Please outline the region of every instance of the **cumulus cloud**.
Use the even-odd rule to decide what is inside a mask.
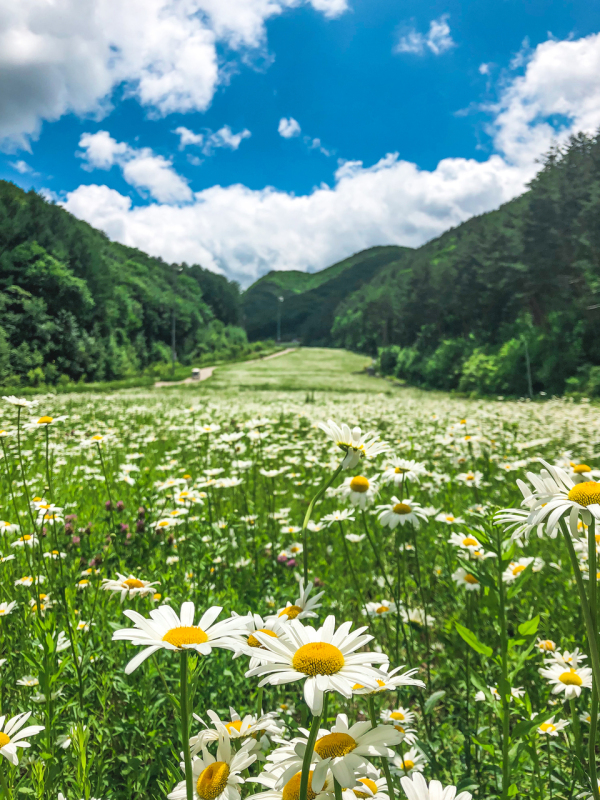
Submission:
[[[9,162],[9,165],[15,170],[21,174],[33,173],[33,168],[23,160],[18,160],[14,162]]]
[[[190,201],[193,195],[186,181],[174,170],[170,161],[159,155],[155,155],[150,148],[134,148],[123,142],[118,142],[106,131],[100,131],[94,134],[86,133],[81,136],[79,143],[81,150],[77,155],[84,160],[83,168],[88,170],[99,169],[107,170],[116,164],[121,168],[124,180],[138,190],[147,191],[151,197],[161,203],[178,203]]]
[[[431,171],[423,170],[391,153],[371,167],[355,161],[339,165],[332,188],[321,186],[303,197],[268,188],[258,191],[239,185],[227,187],[215,186],[195,194],[191,203],[180,207],[157,203],[134,208],[130,199],[105,186],[81,186],[66,196],[65,208],[105,231],[112,238],[174,261],[196,262],[247,283],[271,269],[320,269],[365,247],[390,243],[415,247],[470,217],[492,209],[522,192],[537,169],[536,159],[555,141],[563,141],[572,131],[595,131],[600,124],[600,34],[573,41],[548,41],[538,46],[527,60],[523,74],[506,82],[497,103],[488,109],[494,116],[489,132],[497,152],[481,163],[473,159],[445,158]]]
[[[210,104],[221,77],[217,50],[220,42],[240,51],[265,47],[265,21],[289,9],[307,3],[327,17],[335,17],[347,10],[346,0],[178,0],[33,0],[0,0],[0,142],[6,148],[29,148],[30,139],[38,135],[43,120],[55,120],[67,113],[102,116],[110,107],[110,98],[114,87],[124,84],[127,93],[159,116],[174,112],[204,111]]]
[[[224,148],[232,150],[237,150],[243,140],[251,137],[251,133],[247,128],[235,134],[228,125],[224,125],[222,128],[215,132],[208,130],[203,133],[197,134],[190,130],[184,127],[179,127],[173,132],[179,135],[180,139],[179,149],[181,150],[190,145],[201,147],[204,154],[208,156],[212,154],[215,149]],[[194,163],[193,156],[190,162]]]
[[[291,118],[281,118],[278,127],[278,133],[284,138],[291,138],[297,136],[301,133],[301,128],[298,122],[294,118],[290,117]]]
[[[394,48],[394,52],[399,53],[408,53],[418,55],[423,55],[428,51],[436,55],[440,55],[455,46],[448,22],[448,15],[446,14],[438,18],[431,21],[428,32],[425,34],[419,32],[413,28],[400,36],[398,41]]]

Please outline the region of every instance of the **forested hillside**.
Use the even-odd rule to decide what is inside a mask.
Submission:
[[[306,289],[300,279],[292,278],[296,291],[284,304],[282,328],[302,338],[304,342],[338,346],[378,356],[381,371],[425,387],[495,394],[525,395],[532,392],[563,393],[566,389],[600,396],[600,137],[579,135],[565,147],[548,153],[528,192],[493,212],[472,219],[417,249],[375,248],[348,259],[354,269],[335,273],[335,278]],[[274,330],[275,294],[286,290],[289,273],[269,273],[246,292],[243,303],[245,311],[253,303],[262,310],[264,323]],[[250,335],[263,335],[259,324],[247,327]],[[352,280],[362,284],[357,288],[346,278],[352,273]],[[370,255],[376,268],[369,271]]]
[[[211,351],[225,352],[243,346],[247,339],[240,325],[240,294],[238,285],[198,266],[171,265],[138,251],[109,241],[105,235],[33,192],[26,193],[11,183],[0,181],[0,385],[67,382],[71,380],[109,380],[135,375],[151,364],[169,360],[173,314],[174,310],[177,359],[184,364]]]
[[[335,312],[342,299],[365,284],[385,266],[397,262],[408,249],[396,246],[372,247],[315,274],[296,271],[273,271],[262,277],[244,293],[242,303],[245,328],[251,340],[276,336],[278,309],[281,314],[281,334],[286,340],[301,339],[303,344],[318,346],[330,344]],[[280,304],[279,297],[284,298]]]

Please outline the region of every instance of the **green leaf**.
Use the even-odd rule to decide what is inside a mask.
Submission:
[[[427,700],[424,705],[424,713],[429,714],[437,703],[446,693],[444,690],[440,690],[433,693]]]
[[[507,794],[508,797],[512,797],[516,795],[518,791],[517,784],[513,783],[509,788]]]
[[[538,615],[526,622],[525,622],[518,626],[518,631],[520,635],[527,636],[532,635],[536,633],[539,625],[540,620],[540,616]]]
[[[459,634],[468,645],[477,652],[488,657],[492,655],[493,649],[481,642],[472,631],[458,623],[455,623],[456,629]]]
[[[495,751],[493,745],[489,744],[485,744],[480,742],[475,737],[471,737],[473,742],[491,755],[493,756]]]

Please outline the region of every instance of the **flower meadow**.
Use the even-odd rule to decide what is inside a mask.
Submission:
[[[325,394],[307,403],[299,393],[255,392],[222,395],[171,389],[147,394],[5,397],[0,406],[0,795],[5,798],[223,800],[462,800],[497,797],[600,799],[597,760],[600,668],[597,589],[600,536],[600,416],[587,401],[483,402],[406,391],[386,395]]]

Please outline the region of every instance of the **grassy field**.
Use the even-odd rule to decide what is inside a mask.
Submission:
[[[289,391],[390,393],[392,388],[390,383],[382,379],[367,376],[365,369],[372,363],[370,358],[341,350],[318,348],[302,348],[285,355],[264,361],[219,366],[206,384],[207,389],[221,392],[229,390],[266,390]]]

